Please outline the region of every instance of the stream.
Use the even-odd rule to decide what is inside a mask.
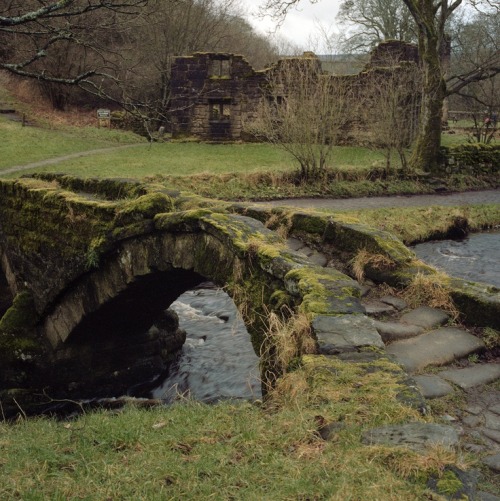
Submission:
[[[178,359],[170,369],[169,375],[160,386],[152,391],[152,397],[170,402],[182,396],[205,402],[214,402],[219,400],[236,398],[253,400],[261,398],[261,388],[259,376],[259,359],[255,354],[246,328],[232,300],[224,291],[209,284],[202,284],[202,286],[184,293],[170,306],[179,315],[179,326],[187,332],[187,338]]]
[[[480,282],[495,286],[500,288],[500,231],[487,232],[473,234],[462,240],[447,240],[426,242],[412,247],[418,258],[452,276],[476,282]]]

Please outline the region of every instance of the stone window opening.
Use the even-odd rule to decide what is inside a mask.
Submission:
[[[212,121],[221,121],[230,120],[231,116],[231,102],[228,100],[219,100],[215,101],[211,101],[209,104],[209,119]]]
[[[230,78],[230,59],[226,58],[211,59],[210,72],[210,77],[221,78]]]

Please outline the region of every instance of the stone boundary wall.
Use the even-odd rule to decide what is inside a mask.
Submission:
[[[488,175],[495,174],[500,174],[500,145],[496,144],[491,144],[475,143],[473,144],[467,144],[445,147],[441,147],[440,154],[440,162],[448,174]]]

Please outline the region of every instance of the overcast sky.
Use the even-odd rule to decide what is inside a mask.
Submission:
[[[317,39],[320,31],[318,27],[319,22],[325,30],[330,32],[336,31],[335,24],[335,17],[336,17],[340,0],[321,0],[317,3],[311,4],[309,0],[301,0],[296,8],[292,8],[286,18],[282,26],[276,33],[285,37],[291,42],[300,46],[305,50],[321,50],[321,47],[314,47],[314,39]],[[258,31],[263,32],[274,31],[275,27],[275,22],[268,17],[260,20],[256,15],[258,9],[266,0],[241,0],[242,5],[245,7],[248,13],[247,19]]]

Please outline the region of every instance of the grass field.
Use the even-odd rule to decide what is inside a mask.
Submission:
[[[100,148],[110,148],[135,142],[145,143],[133,149],[111,151],[86,157],[64,161],[54,166],[32,169],[38,172],[58,170],[71,174],[82,176],[116,177],[123,176],[139,178],[155,175],[170,175],[181,176],[205,173],[217,174],[232,173],[249,173],[261,171],[282,171],[296,168],[292,159],[279,150],[267,144],[229,144],[225,145],[188,142],[147,143],[145,139],[126,132],[88,127],[83,129],[47,130],[34,127],[23,127],[18,123],[10,122],[0,117],[0,130],[3,140],[0,162],[0,174],[5,168]],[[368,168],[375,162],[381,162],[383,158],[381,154],[367,149],[355,147],[337,147],[334,152],[332,165],[342,169]]]

